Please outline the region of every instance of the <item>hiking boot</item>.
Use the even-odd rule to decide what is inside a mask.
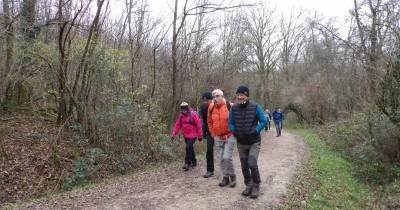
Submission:
[[[222,180],[219,184],[219,186],[222,187],[227,186],[229,183],[229,178],[225,177],[224,176]]]
[[[209,178],[209,177],[213,176],[213,172],[209,171],[207,171],[204,175],[203,177],[205,178]]]
[[[242,193],[243,196],[249,196],[251,194],[252,190],[252,186],[253,185],[250,184],[246,185],[246,188]]]
[[[193,168],[197,166],[197,163],[192,163],[188,166]]]
[[[252,189],[251,190],[250,198],[253,198],[254,199],[258,197],[259,195],[259,185],[253,185]]]
[[[189,170],[189,164],[187,163],[185,163],[182,167],[184,171],[185,171]]]
[[[233,188],[236,186],[236,176],[234,175],[232,176],[230,176],[230,187]]]

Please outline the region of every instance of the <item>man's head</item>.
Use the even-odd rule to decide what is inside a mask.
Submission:
[[[218,89],[215,89],[212,93],[213,100],[214,104],[217,104],[221,102],[222,99],[223,101],[223,94],[222,90]]]
[[[202,96],[203,103],[207,105],[208,107],[211,103],[213,98],[212,96],[212,93],[208,92],[204,92]]]
[[[244,86],[239,86],[236,92],[236,96],[238,101],[239,101],[240,104],[242,104],[249,100],[249,91],[248,87]]]
[[[189,109],[189,104],[186,102],[182,102],[180,106],[181,113],[186,114],[188,113]]]

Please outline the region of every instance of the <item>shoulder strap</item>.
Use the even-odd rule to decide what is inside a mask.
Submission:
[[[226,103],[228,111],[230,111],[231,110],[231,106],[230,102],[226,101]],[[212,106],[209,112],[210,114],[211,116],[214,108],[214,106]]]
[[[226,104],[227,106],[229,112],[231,108],[231,105],[229,101],[226,101]]]
[[[193,121],[192,112],[194,112],[190,110],[189,113],[189,120],[190,124],[193,124]]]

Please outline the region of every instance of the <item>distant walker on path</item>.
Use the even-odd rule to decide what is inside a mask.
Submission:
[[[284,116],[280,108],[275,108],[275,110],[272,114],[273,120],[276,128],[277,134],[276,138],[277,137],[281,136],[281,131],[283,127],[283,124]]]

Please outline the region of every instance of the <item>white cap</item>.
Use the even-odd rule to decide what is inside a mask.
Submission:
[[[180,106],[182,107],[183,106],[188,106],[190,105],[186,102],[182,102]]]

